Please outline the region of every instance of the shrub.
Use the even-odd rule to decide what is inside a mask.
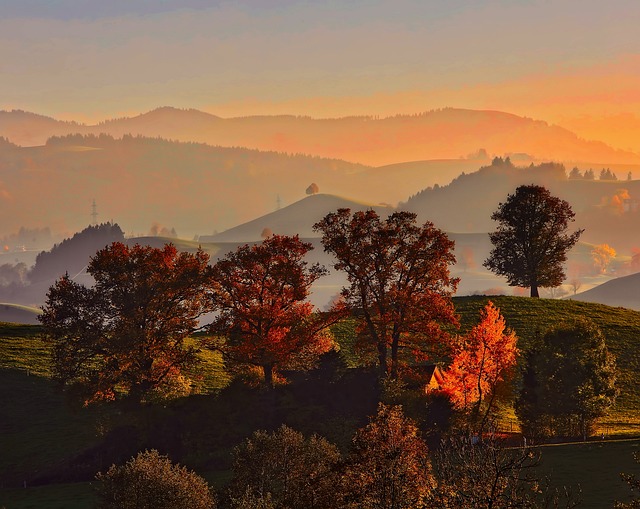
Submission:
[[[216,505],[211,489],[204,479],[183,466],[175,465],[165,456],[161,455],[155,450],[140,453],[125,464],[120,466],[112,465],[106,473],[98,473],[96,479],[101,482],[95,487],[99,498],[98,509],[214,509]]]

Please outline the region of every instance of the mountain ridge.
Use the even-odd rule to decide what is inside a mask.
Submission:
[[[460,108],[443,108],[412,115],[400,115],[384,117],[354,116],[331,118],[316,118],[292,115],[262,115],[225,118],[195,109],[182,109],[165,106],[135,116],[109,119],[90,125],[56,119],[20,110],[0,111],[0,135],[21,146],[43,144],[51,135],[72,134],[108,134],[115,136],[129,134],[205,143],[216,146],[246,147],[262,150],[305,154],[339,159],[374,166],[383,166],[405,161],[455,159],[483,148],[490,154],[525,153],[537,160],[582,161],[601,161],[634,164],[640,163],[640,154],[614,148],[600,141],[583,139],[571,131],[547,122],[496,110],[476,110]]]

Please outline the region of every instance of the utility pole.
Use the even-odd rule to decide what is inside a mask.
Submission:
[[[92,213],[91,211],[92,222],[91,224],[95,226],[97,225],[97,218],[98,214],[97,211],[97,207],[95,199],[93,199],[92,206]]]

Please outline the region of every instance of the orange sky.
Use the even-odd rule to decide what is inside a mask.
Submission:
[[[386,116],[401,113],[416,113],[445,106],[506,111],[562,125],[587,138],[602,140],[617,148],[640,150],[640,39],[637,35],[640,4],[637,0],[564,0],[558,3],[539,0],[359,0],[312,2],[297,0],[164,0],[160,2],[77,2],[73,0],[4,0],[0,12],[0,109],[22,109],[61,118],[91,123],[108,118],[141,113],[163,105],[199,109],[226,117],[256,114],[296,114],[320,117],[360,114]]]

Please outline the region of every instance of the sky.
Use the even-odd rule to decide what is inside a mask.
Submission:
[[[445,107],[501,110],[562,125],[589,139],[601,139],[616,147],[640,151],[640,38],[637,27],[640,16],[640,3],[636,0],[393,0],[338,0],[312,1],[290,0],[142,0],[91,1],[87,0],[0,0],[0,109],[23,109],[57,118],[92,123],[109,118],[134,115],[162,106],[195,108],[225,117],[259,114],[294,114],[321,117],[409,114]]]

